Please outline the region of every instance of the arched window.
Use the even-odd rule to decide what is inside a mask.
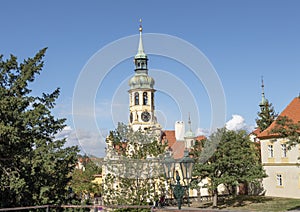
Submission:
[[[147,105],[148,101],[148,97],[147,92],[144,92],[143,95],[143,105]]]
[[[139,105],[139,94],[140,93],[136,92],[134,94],[135,101],[135,105]]]

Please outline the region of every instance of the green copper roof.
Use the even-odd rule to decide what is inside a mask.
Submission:
[[[130,90],[131,89],[135,89],[139,88],[148,89],[153,89],[154,85],[154,79],[146,74],[135,74],[129,81]]]
[[[190,130],[186,132],[184,136],[184,137],[189,138],[194,138],[195,136],[195,134],[191,131]]]
[[[140,32],[139,42],[138,51],[135,57],[135,64],[136,68],[135,70],[135,74],[129,81],[130,90],[131,89],[153,89],[154,85],[154,80],[152,77],[148,76],[147,61],[147,56],[144,51],[142,39],[142,25],[140,24],[139,32]],[[141,19],[140,22],[141,24]]]
[[[259,105],[260,107],[261,105],[261,107],[266,105],[267,101],[265,97],[264,89],[264,85],[263,78],[262,76],[262,86],[261,84],[262,90],[262,99]]]

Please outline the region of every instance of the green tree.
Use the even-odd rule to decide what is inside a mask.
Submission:
[[[102,172],[102,167],[93,162],[89,157],[85,156],[83,158],[82,156],[84,167],[84,169],[75,169],[72,174],[72,179],[70,183],[70,188],[71,186],[72,190],[77,197],[83,197],[84,194],[101,194],[102,192],[102,186],[92,181],[95,179],[95,175],[101,174]]]
[[[217,187],[222,184],[226,186],[230,190],[231,188],[239,183],[250,183],[259,182],[264,177],[266,177],[265,173],[259,159],[259,152],[253,142],[251,142],[246,132],[242,130],[240,131],[231,131],[224,128],[223,129],[219,129],[209,137],[205,144],[202,154],[207,154],[212,151],[215,150],[211,155],[204,163],[200,162],[196,163],[193,172],[193,176],[198,179],[192,183],[196,184],[206,178],[210,178],[210,183],[206,186],[211,190],[214,197],[213,206],[217,207],[217,200],[218,194]],[[206,156],[200,155],[197,161],[201,161]]]
[[[196,140],[194,145],[190,150],[189,155],[191,155],[194,157],[192,158],[197,158],[199,159],[204,146],[207,140],[207,138],[204,138],[200,140]]]
[[[271,102],[270,104],[268,100],[265,100],[264,104],[260,105],[261,109],[261,111],[257,113],[258,117],[256,120],[256,123],[259,128],[261,132],[265,130],[265,129],[271,125],[271,124],[276,118],[278,114],[276,113],[272,104]]]
[[[43,93],[40,97],[31,95],[29,84],[34,81],[36,75],[40,73],[43,67],[43,58],[47,48],[40,50],[33,58],[28,58],[19,64],[16,57],[12,55],[9,59],[3,60],[2,54],[0,57],[0,161],[0,206],[5,207],[48,204],[59,204],[65,202],[67,194],[66,187],[70,179],[69,174],[73,169],[76,161],[76,156],[78,151],[77,147],[70,147],[64,148],[65,139],[60,140],[55,139],[55,135],[65,127],[65,119],[57,119],[50,113],[55,105],[55,101],[59,95],[59,88],[50,94]]]
[[[290,149],[297,144],[300,144],[300,121],[296,122],[286,116],[279,116],[276,120],[276,124],[275,126],[271,131],[272,134],[277,134],[276,136],[284,138],[288,138],[287,145],[288,148]]]

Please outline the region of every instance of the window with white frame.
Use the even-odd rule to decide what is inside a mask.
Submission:
[[[282,174],[277,174],[276,176],[277,186],[283,186],[283,183]]]
[[[268,145],[268,156],[269,158],[273,158],[274,156],[274,154],[273,145]]]
[[[281,144],[282,153],[282,157],[286,158],[287,156],[287,148],[286,144]]]

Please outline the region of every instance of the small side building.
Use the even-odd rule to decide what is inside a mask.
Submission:
[[[267,177],[263,179],[263,186],[266,192],[265,195],[268,196],[282,197],[293,198],[300,198],[300,165],[299,161],[300,153],[300,145],[298,144],[294,146],[289,149],[287,144],[288,138],[278,136],[278,134],[274,134],[272,130],[276,127],[276,121],[274,121],[269,127],[262,132],[257,135],[258,139],[260,140],[261,146],[261,158],[263,167],[266,171]],[[291,102],[282,112],[279,116],[280,118],[285,116],[292,120],[294,123],[298,123],[300,120],[300,97],[295,97]]]

